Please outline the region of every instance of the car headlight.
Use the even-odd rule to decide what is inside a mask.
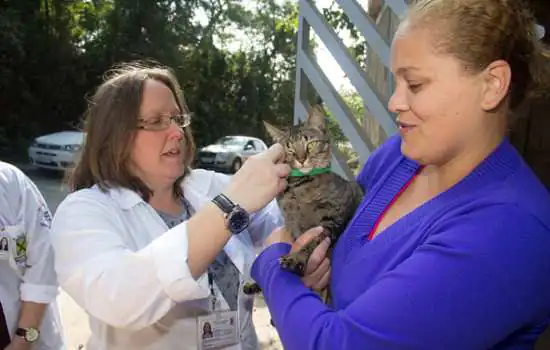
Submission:
[[[66,145],[64,146],[64,150],[71,152],[76,152],[80,150],[81,146],[82,145],[74,144],[72,145]]]

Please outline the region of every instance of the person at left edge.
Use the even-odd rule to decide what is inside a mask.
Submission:
[[[0,342],[4,341],[8,343],[6,350],[60,350],[65,348],[61,323],[56,301],[58,286],[54,266],[53,252],[50,242],[50,230],[51,214],[43,197],[34,183],[19,169],[11,164],[0,161]],[[0,349],[7,345],[0,343]]]

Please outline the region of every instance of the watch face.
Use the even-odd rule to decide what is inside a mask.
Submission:
[[[239,208],[231,213],[229,219],[229,227],[232,233],[238,233],[242,231],[248,226],[249,222],[249,216],[247,212]]]
[[[25,337],[26,341],[31,342],[33,342],[37,340],[39,336],[39,331],[36,329],[32,328],[28,328]]]

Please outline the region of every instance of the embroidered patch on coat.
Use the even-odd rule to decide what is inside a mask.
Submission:
[[[26,233],[20,233],[15,239],[15,246],[14,259],[17,264],[25,264],[27,260],[27,237]]]
[[[52,216],[46,204],[42,203],[39,206],[38,210],[39,222],[40,226],[48,228],[51,228]]]

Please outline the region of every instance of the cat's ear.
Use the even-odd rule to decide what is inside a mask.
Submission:
[[[314,105],[310,110],[308,114],[308,118],[306,122],[306,124],[310,127],[316,128],[320,130],[325,130],[325,115],[320,105]]]
[[[280,139],[283,138],[285,132],[277,128],[271,124],[265,121],[263,121],[263,123],[269,135],[270,135],[274,142],[279,142]]]

